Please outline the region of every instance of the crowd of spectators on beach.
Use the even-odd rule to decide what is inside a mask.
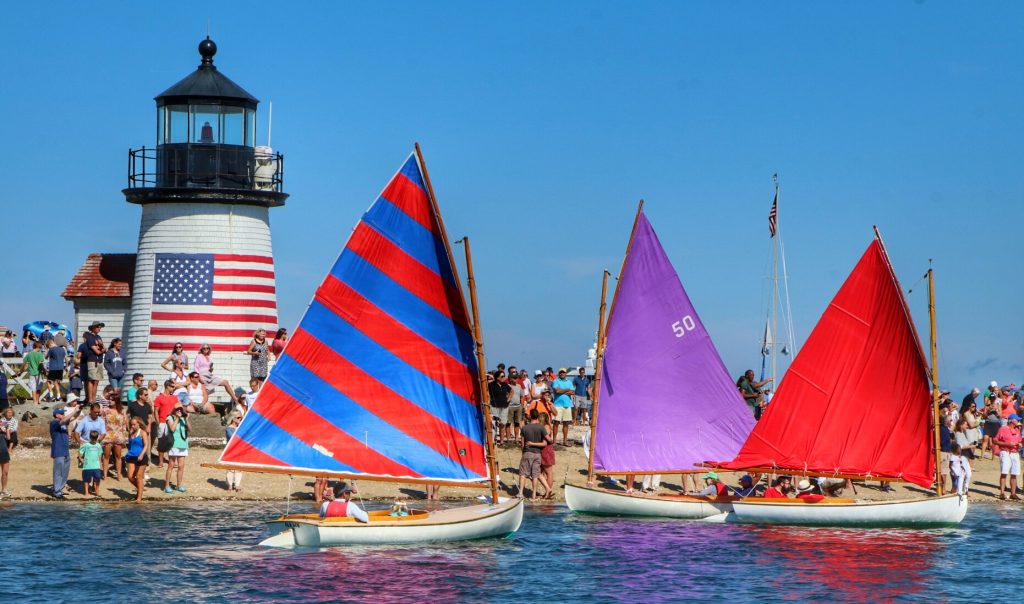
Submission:
[[[21,358],[20,374],[27,378],[32,404],[19,419],[7,399],[7,376],[0,371],[0,497],[6,497],[11,453],[18,445],[18,423],[51,405],[49,427],[53,465],[53,496],[65,497],[73,460],[82,471],[83,494],[94,494],[101,481],[128,479],[140,501],[147,484],[160,485],[165,493],[186,493],[186,469],[193,414],[218,414],[229,439],[257,397],[272,360],[283,350],[288,334],[282,329],[271,340],[263,329],[255,332],[247,354],[251,355],[249,388],[237,388],[214,372],[213,348],[205,343],[191,352],[176,344],[161,366],[168,373],[153,377],[137,373],[129,375],[121,341],[115,338],[107,348],[102,341],[103,323],[93,323],[77,345],[64,333],[23,334],[20,353],[15,336],[9,330],[0,337],[0,355]],[[495,446],[521,450],[517,495],[530,494],[532,499],[554,499],[556,489],[553,471],[557,449],[585,444],[585,439],[569,440],[570,426],[590,426],[595,383],[584,367],[553,368],[531,371],[501,364],[486,374]],[[940,466],[944,491],[967,493],[974,465],[985,459],[999,460],[1000,498],[1019,500],[1022,389],[993,381],[985,389],[975,388],[957,404],[945,390],[940,397]],[[847,479],[776,477],[770,484],[759,475],[744,475],[736,485],[725,485],[715,472],[682,475],[683,491],[696,494],[833,496],[853,486]],[[757,420],[771,402],[770,380],[756,380],[751,370],[739,376],[735,385]],[[623,487],[628,491],[656,492],[661,476],[642,476],[639,484],[628,476]],[[228,472],[227,490],[241,491],[242,473]],[[151,467],[163,469],[162,482],[149,474]]]
[[[31,406],[23,407],[23,420],[29,420],[49,410],[49,432],[53,465],[52,497],[65,498],[73,460],[81,471],[82,495],[96,495],[103,480],[127,480],[136,490],[136,501],[141,501],[150,476],[148,467],[164,468],[162,490],[166,493],[186,493],[185,472],[192,428],[190,417],[195,414],[219,414],[228,439],[255,400],[268,373],[269,362],[284,349],[288,333],[281,328],[271,341],[263,329],[256,330],[246,354],[251,357],[248,389],[237,389],[213,372],[212,347],[203,343],[191,356],[179,342],[161,366],[167,373],[154,378],[135,372],[128,378],[124,372],[127,365],[120,338],[114,338],[107,348],[102,340],[103,322],[94,322],[83,335],[78,346],[62,330],[51,334],[47,328],[38,336],[26,330],[20,352],[11,330],[0,336],[0,353],[16,378],[25,377]],[[6,497],[11,455],[18,443],[19,420],[8,397],[8,375],[0,371],[0,497]],[[228,490],[241,491],[241,475],[228,477]],[[210,395],[223,389],[226,396],[216,403]]]

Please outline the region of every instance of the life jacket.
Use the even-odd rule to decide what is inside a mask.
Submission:
[[[723,497],[728,496],[728,488],[726,484],[722,482],[716,482],[715,487],[716,485],[717,492],[716,497]]]
[[[348,506],[348,502],[342,499],[337,499],[329,502],[324,518],[337,517],[347,517]]]

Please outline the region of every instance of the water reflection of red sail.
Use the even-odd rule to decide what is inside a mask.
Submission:
[[[798,587],[803,597],[824,600],[857,601],[878,601],[910,596],[924,589],[925,577],[938,546],[935,534],[914,530],[869,531],[823,528],[770,527],[757,530],[754,534],[756,542],[754,549],[760,552],[757,562],[787,569],[783,574],[773,573],[769,580],[776,593],[786,594]],[[808,584],[821,586],[822,593],[807,592],[805,588]]]

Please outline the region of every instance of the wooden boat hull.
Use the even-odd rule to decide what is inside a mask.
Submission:
[[[732,502],[728,500],[714,500],[709,498],[673,495],[662,496],[641,494],[629,494],[597,488],[583,487],[565,484],[566,503],[574,513],[611,516],[637,516],[688,519],[700,519],[732,512]]]
[[[955,494],[916,500],[831,502],[827,499],[816,503],[805,503],[792,500],[753,499],[749,498],[733,502],[731,513],[718,517],[709,517],[706,521],[733,522],[751,524],[770,524],[814,526],[911,527],[946,526],[958,524],[963,520],[968,508],[967,498]]]
[[[261,545],[275,547],[326,547],[346,545],[374,545],[461,541],[507,536],[519,529],[523,515],[523,501],[518,499],[502,502],[495,506],[484,504],[421,513],[405,518],[391,518],[374,514],[369,523],[360,523],[348,518],[340,519],[320,519],[314,515],[292,515],[275,520],[271,525],[287,527],[282,531],[263,541]]]

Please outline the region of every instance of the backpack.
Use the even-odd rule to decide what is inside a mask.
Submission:
[[[159,437],[157,441],[157,451],[160,453],[166,453],[170,451],[173,446],[174,441],[173,433],[167,432]]]

